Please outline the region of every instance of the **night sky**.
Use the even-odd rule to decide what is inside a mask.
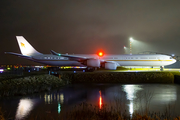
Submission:
[[[49,54],[51,49],[57,52],[62,53],[88,54],[96,52],[101,49],[107,54],[124,54],[125,52],[123,48],[124,45],[129,47],[129,38],[132,37],[136,40],[132,45],[132,50],[134,54],[144,51],[152,51],[170,54],[180,55],[180,1],[178,0],[1,0],[0,3],[0,64],[33,64],[33,62],[14,56],[4,54],[4,52],[13,52],[20,53],[19,47],[16,40],[15,35],[24,36],[28,41],[39,52]]]

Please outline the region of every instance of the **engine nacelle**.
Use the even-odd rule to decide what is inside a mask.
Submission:
[[[117,68],[117,64],[112,62],[109,62],[105,63],[105,69],[112,70],[116,70]]]
[[[87,66],[90,67],[100,67],[100,63],[101,63],[99,59],[91,59],[87,60]]]

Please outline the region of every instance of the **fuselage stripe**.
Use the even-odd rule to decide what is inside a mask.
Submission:
[[[173,61],[171,60],[104,60],[107,61]]]

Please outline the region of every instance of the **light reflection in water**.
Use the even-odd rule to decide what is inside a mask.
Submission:
[[[58,111],[59,115],[61,111],[61,105],[62,104],[58,103]]]
[[[62,93],[60,96],[60,103],[63,103],[64,101],[64,95]]]
[[[159,102],[163,104],[169,104],[171,102],[177,101],[177,92],[176,87],[173,87],[167,86],[160,89],[158,89],[162,86],[159,87],[154,89],[156,91],[157,91],[153,98],[153,101]]]
[[[60,93],[62,94],[58,93],[56,94],[50,94],[52,95],[45,94],[44,96],[44,100],[46,104],[52,104],[53,101],[57,101],[61,103],[62,105],[64,102],[64,94]]]
[[[32,109],[34,105],[33,101],[30,99],[21,99],[18,106],[16,114],[16,119],[19,120],[24,118],[29,114]]]
[[[142,89],[140,85],[123,85],[123,89],[127,94],[127,98],[128,100],[132,100],[136,98],[136,94],[139,90],[143,90]]]
[[[129,113],[132,115],[134,111],[133,105],[133,101],[136,97],[136,93],[141,90],[142,90],[141,86],[139,85],[123,85],[123,89],[126,93],[127,95],[127,99],[130,100],[129,109]]]
[[[99,107],[101,110],[102,106],[102,100],[101,91],[99,91],[100,96],[99,99]]]
[[[132,116],[133,113],[133,101],[130,101],[129,107],[129,111]]]

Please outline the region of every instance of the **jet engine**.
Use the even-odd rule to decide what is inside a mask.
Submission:
[[[88,59],[87,62],[87,66],[90,67],[100,67],[100,63],[101,63],[99,59]]]
[[[106,62],[105,65],[105,69],[112,70],[116,70],[117,68],[117,64],[112,62]]]

